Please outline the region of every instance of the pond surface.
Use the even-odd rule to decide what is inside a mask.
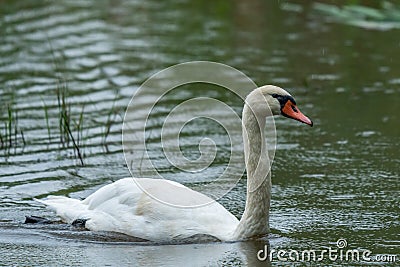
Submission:
[[[349,249],[371,250],[373,254],[392,254],[400,256],[400,167],[400,42],[398,29],[371,29],[342,24],[301,1],[236,1],[232,3],[223,1],[85,1],[0,1],[0,143],[0,265],[47,265],[118,266],[129,265],[152,266],[175,266],[191,264],[195,266],[255,266],[268,264],[257,259],[257,252],[267,244],[272,249],[295,250],[337,248],[336,240],[345,238]],[[130,175],[124,159],[121,141],[122,119],[130,99],[142,82],[158,71],[175,64],[194,60],[210,60],[230,65],[244,72],[259,85],[275,84],[287,89],[295,96],[299,108],[314,121],[313,129],[281,117],[276,119],[278,143],[273,168],[273,183],[270,222],[272,233],[268,238],[249,242],[178,245],[158,245],[140,242],[120,235],[82,231],[63,224],[41,225],[24,225],[24,216],[32,214],[56,220],[53,213],[32,200],[52,194],[84,198],[101,186]],[[154,117],[164,118],[164,110],[194,95],[213,97],[224,101],[240,112],[242,103],[225,92],[202,85],[177,90]],[[192,123],[181,139],[183,153],[197,153],[198,140],[205,135],[224,143],[224,133],[213,122],[201,121]],[[245,176],[231,192],[219,201],[238,218],[243,213],[246,189]],[[164,165],[161,172],[195,189],[196,184],[186,179],[185,173]],[[226,163],[227,155],[220,153],[205,177],[213,177]],[[152,130],[156,137],[150,141],[149,151],[158,156],[160,131],[155,124]],[[340,265],[347,262],[325,260],[325,264]],[[351,262],[362,265],[367,262]]]

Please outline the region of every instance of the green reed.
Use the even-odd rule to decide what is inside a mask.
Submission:
[[[65,148],[69,147],[71,142],[75,154],[80,161],[83,166],[84,164],[80,146],[81,135],[82,131],[83,119],[83,113],[84,109],[82,108],[81,112],[79,115],[79,119],[77,123],[75,123],[77,131],[77,138],[76,140],[73,134],[74,130],[71,126],[72,119],[71,108],[71,104],[68,99],[69,95],[68,84],[59,80],[56,92],[57,96],[58,111],[59,129],[60,144]]]
[[[26,144],[26,143],[23,131],[19,126],[18,121],[18,111],[14,109],[12,104],[7,104],[7,117],[4,123],[4,132],[0,131],[0,148],[4,148],[7,149],[18,146],[19,141],[21,141],[23,146],[27,145]]]

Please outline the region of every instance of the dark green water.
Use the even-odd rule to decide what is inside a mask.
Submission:
[[[177,266],[191,264],[197,266],[252,266],[268,264],[257,260],[257,252],[267,244],[273,249],[295,250],[336,248],[338,238],[347,239],[347,249],[371,250],[373,254],[394,254],[400,261],[400,181],[400,125],[400,30],[394,29],[384,31],[362,28],[336,23],[307,4],[282,1],[168,1],[88,1],[0,1],[0,132],[2,137],[0,155],[0,265],[40,265]],[[121,141],[122,118],[129,100],[143,81],[156,72],[174,64],[194,60],[210,60],[230,65],[244,72],[259,85],[275,84],[287,89],[294,95],[301,110],[314,120],[315,126],[311,128],[283,118],[276,118],[278,143],[273,169],[273,182],[270,224],[273,232],[266,240],[237,243],[223,243],[184,245],[158,245],[137,243],[118,235],[80,231],[65,225],[24,226],[24,216],[32,214],[54,219],[54,214],[32,200],[53,194],[84,198],[101,186],[129,175],[124,159]],[[60,136],[57,90],[68,87],[67,99],[72,133],[83,155],[84,166],[79,162],[71,141],[63,146]],[[184,151],[196,150],[196,140],[205,135],[223,140],[223,134],[213,123],[192,124],[188,135],[181,135]],[[220,202],[239,218],[244,208],[246,181],[242,181]],[[196,94],[221,99],[240,112],[242,104],[223,91],[195,86]],[[183,87],[164,107],[170,107],[189,96]],[[206,175],[214,176],[225,163],[222,155]],[[339,265],[364,265],[368,262],[345,262],[324,260],[324,264]],[[168,166],[162,172],[178,178],[186,175]],[[154,127],[154,135],[159,136],[160,132]]]

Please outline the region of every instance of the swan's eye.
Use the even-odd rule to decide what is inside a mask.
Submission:
[[[297,108],[293,105],[291,105],[292,110],[297,113],[298,112]]]
[[[277,94],[272,94],[270,95],[274,98],[278,98],[280,96]]]

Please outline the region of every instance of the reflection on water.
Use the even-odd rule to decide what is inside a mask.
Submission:
[[[398,30],[376,31],[334,23],[301,1],[237,1],[233,3],[190,1],[87,1],[48,1],[1,1],[0,6],[0,198],[1,264],[108,265],[176,265],[190,261],[199,265],[257,265],[256,252],[264,246],[265,241],[168,246],[138,245],[118,236],[118,242],[112,242],[110,236],[103,237],[62,226],[27,227],[19,224],[30,213],[54,219],[54,214],[34,202],[32,198],[55,194],[83,198],[101,186],[129,175],[122,153],[121,132],[124,111],[131,97],[141,83],[157,71],[174,64],[194,60],[213,60],[234,66],[256,81],[258,85],[273,83],[289,89],[302,111],[313,119],[316,126],[310,129],[282,118],[276,120],[278,143],[273,170],[271,224],[273,235],[268,239],[272,248],[319,249],[332,245],[340,238],[346,238],[349,248],[369,249],[374,253],[399,254],[399,139],[400,67]],[[60,138],[60,107],[56,91],[67,87],[67,108],[73,137],[79,140],[85,166],[81,167],[72,143],[62,145]],[[181,136],[184,153],[198,153],[197,147],[191,144],[205,134],[223,141],[225,137],[209,122],[188,125],[187,133]],[[243,211],[245,196],[245,183],[243,179],[220,202],[239,218]],[[198,86],[198,94],[223,100],[240,113],[242,103],[224,92]],[[160,112],[191,96],[184,88],[170,97]],[[162,171],[172,177],[186,177],[184,173],[167,166]],[[222,170],[227,156],[223,149],[219,161],[214,163],[215,170]],[[153,138],[154,157],[160,156],[156,149],[158,138]],[[374,1],[364,1],[376,7]],[[211,178],[216,172],[207,173]],[[188,186],[196,187],[186,180]]]
[[[128,265],[167,266],[186,265],[189,261],[191,266],[226,265],[236,265],[264,266],[269,263],[268,259],[260,262],[257,258],[258,251],[264,249],[272,244],[277,243],[280,239],[273,236],[268,240],[262,240],[247,242],[221,243],[178,244],[156,244],[149,242],[139,241],[127,236],[113,233],[93,232],[78,230],[64,224],[38,226],[2,224],[0,242],[6,246],[0,248],[3,258],[15,263],[34,265],[36,264],[77,265],[89,262],[93,265]],[[14,240],[11,244],[10,239]],[[66,259],[65,255],[69,255]]]

